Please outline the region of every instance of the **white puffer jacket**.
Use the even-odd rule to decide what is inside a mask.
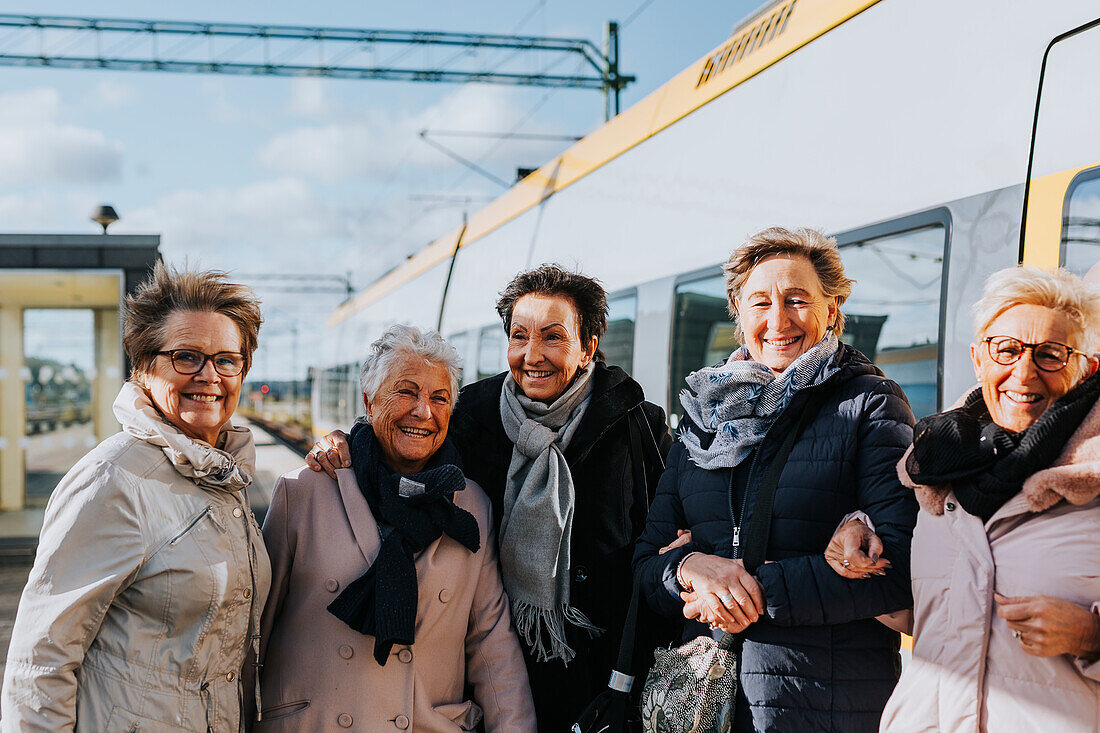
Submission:
[[[142,388],[127,382],[115,402],[114,411],[124,429],[92,450],[63,478],[49,500],[35,563],[20,602],[7,659],[0,717],[3,731],[239,731],[242,695],[240,679],[243,664],[253,662],[248,636],[257,628],[270,583],[270,563],[245,493],[254,472],[255,450],[250,431],[233,427],[222,433],[221,450],[188,438],[159,415]]]
[[[891,733],[1037,731],[1064,733],[1094,733],[1100,729],[1100,662],[1061,656],[1039,658],[1026,654],[996,611],[995,591],[1007,596],[1047,595],[1100,611],[1100,407],[1094,406],[1053,465],[1027,479],[1021,492],[1000,508],[987,523],[963,510],[950,488],[914,485],[904,471],[905,457],[898,465],[903,482],[915,488],[921,507],[912,543],[912,579],[915,623],[912,662],[906,666],[882,716],[881,730]]]

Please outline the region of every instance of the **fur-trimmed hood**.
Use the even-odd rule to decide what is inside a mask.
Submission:
[[[1100,401],[1092,408],[1051,466],[1034,474],[1025,481],[1022,492],[1030,510],[1037,513],[1047,510],[1064,500],[1073,505],[1084,505],[1100,496]],[[916,483],[908,474],[906,464],[913,449],[911,445],[896,466],[902,484],[913,489],[920,506],[933,515],[943,515],[946,496],[952,488],[948,485],[930,486]]]

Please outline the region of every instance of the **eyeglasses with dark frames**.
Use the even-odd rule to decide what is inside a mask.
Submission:
[[[990,357],[1000,365],[1012,365],[1020,359],[1026,350],[1031,350],[1033,362],[1038,369],[1047,372],[1057,372],[1063,369],[1068,363],[1070,356],[1074,355],[1087,356],[1081,352],[1061,343],[1050,341],[1032,344],[1008,336],[992,336],[984,338]]]
[[[245,361],[243,354],[232,352],[221,352],[210,355],[191,349],[173,349],[175,350],[159,351],[157,355],[168,356],[175,371],[182,375],[193,375],[202,371],[208,361],[212,363],[216,372],[220,375],[226,377],[232,377],[240,375],[244,369]]]

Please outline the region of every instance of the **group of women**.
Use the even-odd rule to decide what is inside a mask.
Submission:
[[[639,648],[731,632],[741,639],[734,731],[1095,730],[1100,721],[1100,376],[1100,298],[1072,274],[1016,267],[993,275],[978,305],[972,355],[978,386],[949,410],[915,422],[902,390],[841,337],[850,287],[835,242],[814,230],[771,228],[755,234],[733,253],[725,268],[728,302],[741,346],[721,363],[692,373],[680,398],[686,415],[674,441],[661,408],[645,400],[640,386],[598,351],[607,316],[607,297],[597,280],[550,265],[518,274],[501,294],[497,308],[507,335],[508,372],[458,389],[460,358],[437,333],[394,325],[372,344],[359,374],[365,417],[313,448],[304,467],[278,480],[261,535],[246,501],[255,455],[249,432],[230,423],[256,342],[261,316],[254,296],[219,273],[177,272],[161,266],[129,300],[123,343],[134,369],[114,406],[124,430],[95,448],[68,473],[51,498],[34,567],[21,600],[5,672],[1,724],[4,731],[273,730],[565,731],[608,681],[635,582],[653,616],[641,618]],[[741,544],[763,475],[778,473],[763,566],[745,568]],[[913,633],[913,660],[900,670],[897,628]],[[769,469],[791,431],[797,437],[783,465]]]

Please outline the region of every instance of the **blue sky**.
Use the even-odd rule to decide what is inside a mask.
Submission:
[[[416,200],[440,194],[487,198],[502,189],[453,162],[418,139],[418,130],[509,131],[584,135],[602,124],[603,100],[597,91],[496,86],[189,75],[0,67],[0,232],[94,232],[96,226],[86,219],[96,203],[113,203],[122,218],[110,231],[120,233],[160,233],[165,260],[244,273],[349,273],[360,288],[459,222],[461,209]],[[758,0],[682,3],[671,0],[520,0],[516,2],[212,2],[200,0],[185,4],[37,0],[32,4],[0,3],[2,13],[506,33],[584,37],[601,44],[605,21],[633,19],[621,34],[622,71],[639,77],[623,94],[626,108],[722,41]],[[273,379],[303,374],[322,324],[340,296],[277,293],[256,282],[267,316],[254,376]],[[516,166],[537,167],[568,143],[440,138],[462,155],[479,161],[496,176],[511,180]],[[0,44],[37,44],[36,37],[0,32]],[[296,337],[298,358],[289,356]],[[485,56],[487,66],[501,57]]]

